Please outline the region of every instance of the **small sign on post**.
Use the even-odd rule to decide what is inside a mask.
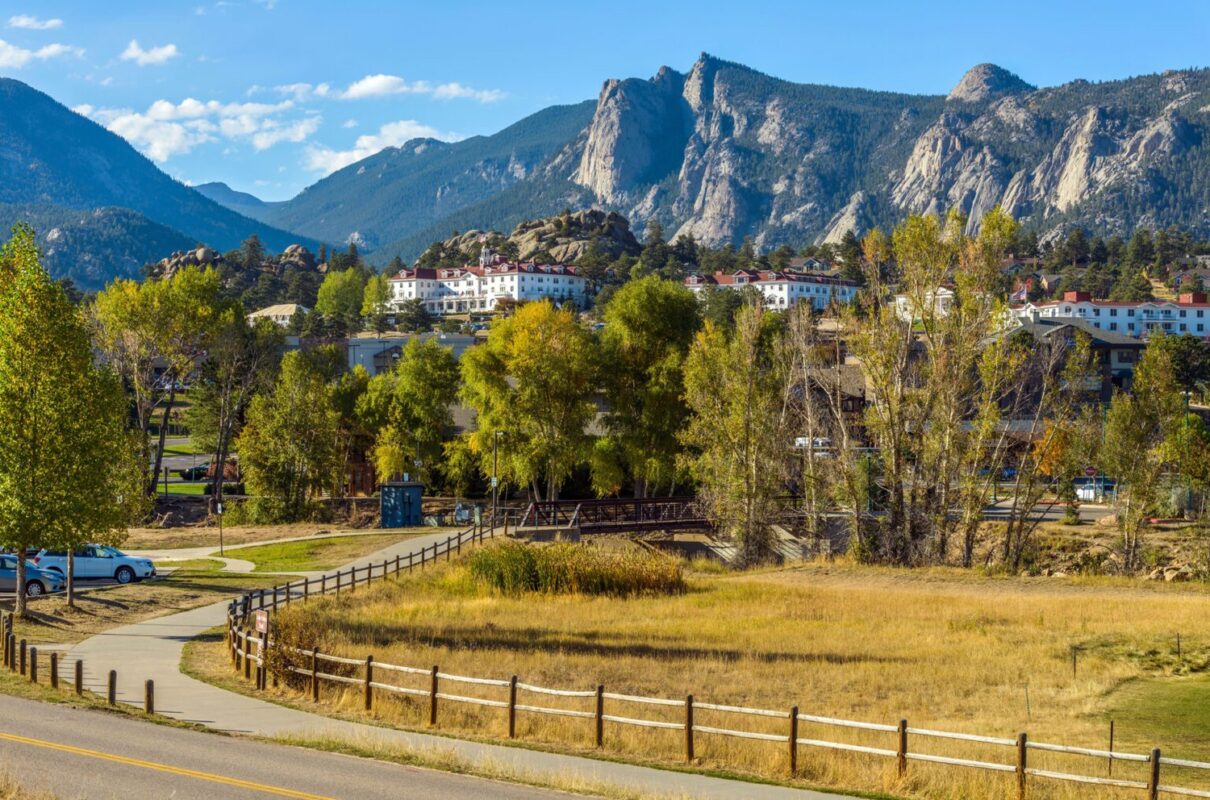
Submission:
[[[263,635],[268,631],[269,619],[268,610],[259,610],[255,612],[254,619],[254,628],[257,633]]]

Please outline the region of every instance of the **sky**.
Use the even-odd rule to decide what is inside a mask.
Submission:
[[[268,200],[286,200],[335,169],[419,135],[454,140],[497,131],[544,107],[595,98],[606,78],[651,77],[662,64],[687,71],[702,51],[790,81],[944,95],[975,63],[993,62],[1042,87],[1076,79],[1109,80],[1158,71],[1210,65],[1210,0],[972,3],[877,0],[838,2],[747,0],[677,2],[614,0],[607,4],[589,2],[433,0],[424,3],[351,0],[103,0],[0,0],[0,75],[20,79],[123,136],[167,173],[189,184],[218,180]]]

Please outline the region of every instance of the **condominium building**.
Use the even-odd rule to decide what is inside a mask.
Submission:
[[[1022,304],[1013,308],[1013,314],[1024,320],[1053,318],[1084,320],[1095,328],[1142,339],[1157,330],[1176,335],[1189,334],[1199,337],[1210,337],[1210,304],[1205,293],[1195,292],[1181,293],[1176,300],[1118,301],[1093,299],[1089,293],[1073,291],[1064,294],[1061,300]]]
[[[738,270],[732,273],[717,272],[712,275],[691,275],[684,280],[685,286],[695,294],[699,294],[708,287],[740,290],[747,286],[752,286],[762,293],[767,306],[773,309],[786,309],[802,301],[809,301],[815,309],[823,310],[833,301],[846,304],[852,302],[856,295],[858,286],[853,282],[827,275],[792,272],[745,270]]]
[[[406,268],[391,278],[391,304],[397,308],[404,302],[417,299],[423,302],[428,312],[436,314],[450,314],[493,311],[501,300],[520,302],[549,299],[559,303],[569,303],[581,308],[586,307],[588,300],[588,283],[573,266],[508,262],[484,248],[479,264],[455,268]]]

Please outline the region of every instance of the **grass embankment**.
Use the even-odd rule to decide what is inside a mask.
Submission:
[[[267,587],[279,582],[269,576],[253,576],[218,572],[213,567],[221,566],[219,562],[198,563],[186,562],[164,577],[127,585],[76,593],[76,608],[68,608],[65,595],[54,595],[29,603],[27,619],[17,621],[15,635],[31,642],[71,643],[115,627],[183,611],[232,597],[244,589]],[[11,612],[13,603],[11,599],[0,602],[0,608]]]
[[[1210,599],[1206,587],[1147,584],[1117,579],[989,578],[955,570],[887,570],[824,564],[736,575],[691,575],[684,595],[629,597],[485,592],[463,564],[287,611],[280,627],[303,631],[326,653],[423,668],[438,663],[444,673],[519,680],[548,687],[589,690],[600,683],[613,692],[757,707],[894,724],[903,717],[913,726],[1011,738],[1026,730],[1032,740],[1105,748],[1112,713],[1117,728],[1116,749],[1143,752],[1158,744],[1171,756],[1210,760],[1210,717],[1181,707],[1182,695],[1197,697],[1205,678],[1179,676],[1202,672],[1210,662],[1210,638],[1203,623]],[[926,797],[1012,797],[1012,780],[980,771],[911,763],[906,782],[895,778],[893,761],[802,748],[799,775],[811,783]],[[699,735],[696,748],[701,767],[744,770],[766,777],[785,777],[785,746]],[[606,750],[614,756],[674,764],[682,758],[683,733],[618,726],[606,725]],[[517,736],[546,746],[590,752],[592,721],[521,713]],[[442,702],[440,729],[475,736],[501,736],[503,711]],[[377,722],[420,728],[427,722],[427,701],[381,695],[372,716]],[[911,749],[1011,763],[1009,748],[912,738]],[[800,736],[894,748],[894,735],[801,724]],[[784,734],[786,722],[700,711],[696,724]],[[361,691],[326,684],[320,711],[360,717]],[[1031,765],[1103,776],[1105,762],[1033,752]],[[609,701],[606,713],[682,721],[682,710]],[[196,650],[192,668],[228,681],[231,674],[220,651],[207,656]],[[1089,797],[1074,785],[1034,780],[1031,797]],[[590,710],[591,701],[523,694],[518,702]],[[503,700],[502,688],[450,684],[443,691]],[[1166,769],[1166,783],[1196,785],[1206,777]],[[383,672],[374,679],[427,688],[426,680]],[[1136,764],[1114,764],[1115,777],[1143,777]],[[310,707],[299,695],[282,689],[278,698]]]
[[[386,530],[375,532],[359,529],[334,527],[330,524],[310,523],[272,525],[226,526],[223,531],[223,542],[226,547],[299,537],[317,537],[338,534],[353,534],[361,536],[395,536],[399,538],[415,535],[455,532],[462,529],[425,527]],[[160,550],[186,548],[212,547],[217,551],[219,544],[219,530],[216,524],[208,527],[149,528],[130,528],[121,548],[128,550]]]
[[[411,538],[414,534],[368,534],[353,536],[346,536],[235,548],[227,551],[227,556],[256,563],[256,572],[297,572],[329,570],[364,557],[404,539]]]

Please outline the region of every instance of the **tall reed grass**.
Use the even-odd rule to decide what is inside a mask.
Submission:
[[[471,576],[477,585],[508,595],[535,592],[549,594],[575,594],[623,597],[638,595],[668,595],[684,593],[685,585],[680,562],[660,554],[635,548],[613,551],[569,543],[534,545],[517,542],[502,542],[474,551],[467,560]]]

